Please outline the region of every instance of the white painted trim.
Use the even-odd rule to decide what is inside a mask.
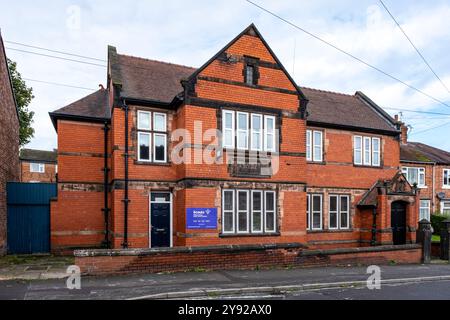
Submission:
[[[277,215],[278,217],[277,210],[277,193],[274,191],[265,191],[264,194],[264,232],[267,233],[273,233],[277,231]],[[267,227],[267,221],[266,217],[268,211],[274,214],[274,222],[273,220],[274,229],[272,230],[268,230]],[[267,194],[273,194],[274,203],[274,207],[273,210],[267,210]]]
[[[171,192],[161,191],[160,192],[156,191],[153,191],[149,193],[149,224],[148,228],[149,232],[149,248],[152,248],[151,242],[152,232],[151,218],[152,216],[151,211],[151,207],[152,203],[168,203],[170,204],[170,246],[172,249],[173,245],[173,195]],[[170,194],[170,201],[168,202],[167,201],[163,202],[152,201],[151,199],[152,193]]]
[[[239,189],[237,190],[236,191],[236,206],[237,210],[236,211],[236,233],[239,234],[248,234],[250,230],[249,220],[250,212],[249,200],[250,194],[249,190],[245,190]],[[240,231],[239,224],[239,218],[240,212],[243,212],[243,210],[240,210],[239,203],[239,194],[241,193],[245,193],[246,195],[247,205],[246,214],[247,218],[246,225],[246,230],[244,231]]]
[[[312,143],[312,158],[314,162],[322,162],[323,160],[323,132],[321,131],[315,130],[314,132],[313,130]],[[317,143],[316,138],[316,134],[319,134],[320,136],[319,143]],[[316,147],[320,147],[320,151],[318,156],[316,152]]]
[[[167,146],[167,134],[163,133],[154,133],[153,136],[153,162],[156,163],[167,163],[167,151],[168,153]],[[155,143],[156,137],[164,137],[164,160],[156,160],[156,145]]]
[[[251,219],[250,227],[252,235],[253,234],[261,234],[263,233],[265,228],[264,227],[265,220],[264,216],[265,212],[264,207],[264,194],[262,190],[251,190],[250,200],[251,208],[251,215],[250,213]],[[256,211],[261,215],[260,227],[260,231],[255,231],[254,229],[253,218],[255,210],[253,208],[253,196],[256,192],[260,194],[260,210]]]
[[[152,138],[152,134],[147,132],[138,132],[138,136],[137,151],[138,161],[143,162],[152,162],[152,155],[153,151],[152,146],[153,143]],[[149,159],[141,159],[140,149],[141,143],[141,135],[147,135],[149,138]]]
[[[329,230],[338,230],[340,227],[340,202],[340,195],[330,194],[328,200],[328,226]],[[331,227],[331,213],[336,213],[336,227]],[[336,211],[332,211],[331,208],[331,198],[336,198]]]
[[[138,110],[137,124],[138,130],[142,130],[151,131],[152,127],[152,116],[151,112],[147,111]],[[140,121],[139,123],[140,115],[143,114],[148,114],[149,116],[149,128],[144,128],[140,126]]]
[[[249,126],[249,113],[245,112],[237,112],[236,117],[236,121],[237,141],[237,149],[240,150],[249,150],[249,131],[250,133]],[[239,124],[239,120],[240,116],[245,116],[246,120],[245,122],[246,126],[245,129],[240,129]],[[239,144],[241,135],[243,135],[244,133],[246,137],[245,146],[246,147],[241,147]]]
[[[236,143],[235,145],[236,140],[236,136],[235,117],[235,111],[223,110],[222,119],[222,134],[223,136],[222,140],[223,148],[231,149],[235,149]],[[225,142],[225,138],[224,138],[226,130],[231,131],[232,144],[230,145],[226,145]],[[226,114],[230,114],[232,118],[232,128],[226,128]]]
[[[354,163],[357,165],[362,165],[363,163],[363,156],[364,158],[363,151],[363,137],[361,136],[354,136]],[[356,154],[358,150],[360,154],[360,161],[355,160],[357,159]],[[361,140],[360,141],[360,144],[358,149],[357,147],[357,139]]]
[[[269,152],[274,152],[277,150],[276,135],[276,118],[273,116],[264,116],[264,151]],[[267,129],[268,125],[268,120],[273,120],[273,132],[269,134],[268,130]],[[272,136],[273,148],[271,149],[268,148],[268,143],[267,145],[269,135],[271,135]]]
[[[264,122],[262,114],[255,114],[253,113],[250,115],[251,119],[251,131],[250,129],[251,134],[250,143],[250,150],[257,151],[262,151],[264,146],[263,145],[263,141],[264,141],[263,137],[264,133],[263,135]],[[255,133],[259,133],[259,138],[258,145],[259,143],[259,148],[255,148],[253,145],[254,141],[253,137]],[[254,130],[254,117],[259,118],[260,122],[260,128],[258,131]]]
[[[236,193],[234,189],[223,189],[222,192],[222,233],[225,234],[234,234],[236,230],[235,229],[236,225],[235,219],[236,199]],[[233,205],[232,212],[232,231],[225,231],[224,228],[225,219],[224,217],[225,211],[230,212],[230,210],[225,210],[225,195],[224,197],[225,192],[228,192],[232,193],[232,207]]]
[[[323,230],[323,195],[321,194],[311,194],[311,209],[310,207],[311,215],[311,230],[317,231],[315,230]],[[314,210],[313,209],[314,197],[319,197],[320,199],[320,228],[314,228],[313,221],[314,223],[314,217],[313,219],[314,213],[315,212],[319,212]]]
[[[153,131],[157,132],[166,133],[167,131],[167,114],[163,113],[154,112],[153,115]],[[164,129],[163,131],[159,130],[156,130],[156,118],[157,114],[159,116],[164,116]]]
[[[312,153],[313,155],[312,148],[312,131],[310,130],[306,130],[306,145],[307,157],[306,155],[307,161],[312,161]],[[309,152],[309,156],[308,154]]]

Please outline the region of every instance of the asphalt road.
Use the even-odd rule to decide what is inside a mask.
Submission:
[[[82,290],[68,290],[66,286],[66,280],[26,281],[0,281],[0,299],[27,299],[36,300],[73,299],[77,300],[92,299],[124,299],[160,293],[207,289],[217,289],[258,287],[324,283],[350,281],[366,281],[368,276],[366,267],[345,267],[341,268],[324,268],[256,271],[231,271],[165,274],[151,274],[114,277],[86,277],[81,279]],[[318,291],[294,292],[280,296],[256,296],[252,298],[265,299],[410,299],[450,299],[450,281],[432,281],[434,282],[414,283],[398,285],[383,285],[381,290],[372,290],[357,288],[323,289]],[[384,266],[380,268],[382,280],[438,276],[450,276],[450,266],[446,264],[432,265]],[[245,299],[250,297],[241,296],[233,298]]]

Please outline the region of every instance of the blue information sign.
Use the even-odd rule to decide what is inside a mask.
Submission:
[[[217,208],[187,208],[186,213],[187,229],[217,229]]]

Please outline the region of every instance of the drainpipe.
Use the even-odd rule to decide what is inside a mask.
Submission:
[[[108,177],[110,169],[108,167],[108,132],[110,129],[107,121],[105,121],[103,131],[104,129],[104,187],[104,207],[102,210],[104,214],[105,224],[105,235],[104,246],[108,249],[110,248],[109,229],[109,223],[110,209],[108,206],[108,194],[109,190],[108,185]]]
[[[377,209],[375,206],[373,209],[372,215],[373,213],[373,218],[372,233],[372,237],[371,244],[372,246],[376,246],[376,242],[377,226],[376,217],[377,219]]]
[[[125,112],[125,151],[124,155],[125,165],[125,176],[124,197],[123,201],[124,205],[124,240],[121,246],[125,249],[129,248],[128,247],[128,205],[130,201],[128,197],[128,184],[129,180],[128,173],[129,145],[128,122],[129,113],[129,109],[125,99],[123,99],[123,109]]]
[[[436,163],[433,163],[432,170],[432,198],[431,200],[432,204],[432,208],[433,212],[432,213],[436,212],[436,202],[435,185],[435,169]]]

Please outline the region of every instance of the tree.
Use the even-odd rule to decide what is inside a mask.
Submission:
[[[30,142],[31,139],[34,135],[35,131],[32,126],[34,114],[34,112],[29,110],[28,107],[34,97],[32,88],[27,86],[21,75],[17,70],[17,63],[7,58],[8,66],[10,71],[12,83],[13,88],[17,104],[20,124],[19,135],[19,140],[20,146],[23,146]]]

